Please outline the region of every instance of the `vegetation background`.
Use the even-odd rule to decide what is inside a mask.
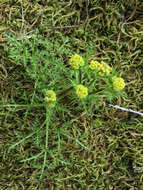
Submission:
[[[53,46],[52,52],[54,56],[59,57],[66,63],[69,59],[69,55],[76,53],[82,54],[87,53],[91,54],[93,58],[104,58],[109,64],[117,69],[125,80],[126,84],[125,90],[128,96],[127,99],[118,99],[111,103],[142,112],[143,112],[143,49],[143,2],[138,0],[122,0],[118,1],[110,0],[69,0],[65,1],[61,0],[30,0],[28,1],[4,0],[0,2],[0,190],[45,189],[61,189],[104,190],[143,190],[143,172],[140,167],[143,167],[143,135],[142,131],[143,127],[143,117],[130,113],[125,113],[109,107],[106,104],[93,112],[90,119],[83,115],[75,111],[69,119],[65,114],[65,120],[61,120],[58,114],[50,131],[50,136],[49,143],[50,153],[47,157],[47,166],[44,171],[44,177],[40,180],[39,178],[43,159],[37,161],[33,160],[21,161],[29,157],[39,153],[35,141],[28,137],[25,144],[22,140],[35,129],[42,124],[45,116],[43,108],[34,108],[27,110],[21,108],[3,107],[4,104],[17,103],[25,104],[30,102],[34,89],[34,83],[22,65],[9,59],[9,45],[4,35],[17,35],[17,40],[26,32],[26,38],[32,38],[37,28],[39,33],[44,39],[48,39]],[[18,141],[22,142],[9,151],[9,147]],[[65,131],[70,133],[68,136],[64,136]]]

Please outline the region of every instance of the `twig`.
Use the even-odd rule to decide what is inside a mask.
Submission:
[[[122,15],[122,22],[118,36],[117,41],[117,43],[119,43],[121,35],[121,31],[125,24],[126,25],[130,23],[126,21],[128,21],[135,15],[137,7],[138,1],[139,0],[136,0],[136,4],[133,11],[129,17],[130,18],[125,19],[124,15]]]
[[[86,0],[86,14],[87,20],[89,18],[88,7],[88,0]]]
[[[23,5],[21,0],[21,4],[22,16],[22,23],[20,31],[20,35],[21,34],[24,26],[24,10]]]
[[[68,25],[70,26],[64,26],[60,27],[62,26],[52,27],[47,28],[51,30],[60,29],[73,28],[75,28],[83,26],[84,25],[70,25],[72,26]],[[24,18],[21,20],[23,20],[20,32],[19,31],[20,36],[19,34],[20,37],[23,29],[24,23]],[[30,38],[34,36],[36,35],[28,35],[30,36],[26,35],[25,37],[29,39]],[[3,43],[9,41],[6,39],[4,37],[2,41],[0,41],[1,42]],[[37,29],[33,29],[32,31],[27,32],[27,34],[32,33]],[[23,38],[19,37],[18,36],[17,40],[21,40]],[[44,26],[48,24],[43,24],[45,25],[41,25]]]
[[[136,172],[143,171],[143,167],[137,167],[137,166],[133,161],[132,166],[134,170],[134,172]]]
[[[108,104],[109,107],[113,107],[117,109],[121,109],[119,110],[130,112],[141,115],[142,117],[143,115],[143,113],[136,111],[135,111],[131,109],[124,108],[117,105]]]
[[[68,26],[54,26],[56,27],[52,26],[54,27],[50,27],[47,29],[63,29],[72,28],[76,28],[81,26],[83,25],[68,25],[70,26],[66,25]],[[47,25],[45,24],[43,25],[41,26],[43,26]]]

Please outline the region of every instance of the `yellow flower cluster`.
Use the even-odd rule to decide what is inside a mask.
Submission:
[[[105,73],[105,75],[109,75],[112,69],[108,64],[103,61],[101,61],[100,69],[101,71],[101,75],[99,72],[99,75],[103,76]]]
[[[89,66],[90,69],[93,70],[100,71],[97,73],[101,76],[103,76],[105,73],[105,75],[109,75],[112,69],[108,64],[103,61],[100,62],[102,63],[100,63],[96,61],[94,61],[92,60]]]
[[[52,90],[47,90],[45,94],[45,101],[47,102],[52,101],[50,102],[56,101],[56,95],[54,91]]]
[[[55,105],[56,99],[56,95],[54,91],[52,90],[47,90],[45,94],[45,101],[48,103],[46,104],[49,108],[53,108]]]
[[[91,70],[95,70],[99,71],[100,69],[100,63],[96,61],[94,61],[92,60],[89,66],[89,67]]]
[[[84,61],[82,57],[80,55],[76,54],[74,55],[70,58],[69,63],[74,69],[79,69],[79,67],[84,65]]]
[[[81,85],[77,85],[76,88],[76,93],[79,98],[82,99],[86,98],[86,97],[88,94],[88,88],[80,84]]]
[[[125,87],[125,83],[123,78],[118,77],[114,77],[112,78],[113,84],[113,88],[115,91],[119,91],[123,89]]]

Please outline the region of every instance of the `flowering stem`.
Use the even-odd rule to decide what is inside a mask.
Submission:
[[[77,70],[75,70],[76,81],[78,84],[79,80],[79,71]]]
[[[81,84],[82,76],[81,70],[79,68],[79,84]]]
[[[90,95],[95,94],[99,94],[103,92],[104,92],[104,90],[100,90],[98,91],[94,90],[90,93],[88,94]]]
[[[60,97],[66,94],[74,88],[72,87],[70,87],[66,89],[57,95],[57,97]]]

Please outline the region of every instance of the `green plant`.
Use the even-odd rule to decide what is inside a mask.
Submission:
[[[10,150],[14,148],[15,146],[25,142],[29,138],[33,137],[35,144],[39,150],[35,154],[31,154],[31,156],[23,160],[22,162],[34,160],[34,162],[43,158],[44,159],[42,167],[40,165],[41,173],[41,179],[46,167],[55,167],[47,164],[47,156],[50,155],[55,161],[64,165],[71,164],[63,158],[61,152],[61,146],[63,146],[65,138],[73,138],[70,134],[68,127],[69,125],[68,116],[71,116],[84,110],[87,115],[90,115],[91,109],[93,105],[97,108],[105,103],[106,99],[110,101],[119,96],[126,95],[121,91],[125,85],[123,78],[117,77],[118,74],[115,70],[102,60],[93,60],[91,57],[93,52],[90,52],[83,54],[84,59],[79,55],[73,53],[70,49],[70,45],[68,39],[64,38],[63,39],[64,46],[60,47],[47,39],[48,38],[42,39],[44,38],[37,33],[29,39],[26,33],[24,35],[17,38],[17,36],[6,36],[9,44],[9,58],[17,64],[23,66],[23,67],[33,81],[34,85],[32,96],[29,104],[23,105],[11,102],[5,106],[14,107],[22,107],[26,109],[24,120],[26,120],[31,108],[42,107],[45,109],[44,113],[45,119],[41,125],[38,119],[32,129],[32,133],[22,139],[11,146]],[[88,149],[83,136],[80,140],[75,138],[75,143],[83,147],[84,149]],[[48,136],[53,135],[53,138],[58,139],[57,144],[56,143],[57,149],[50,149],[52,143]],[[60,130],[56,125],[56,121],[58,119],[64,122],[64,126]],[[62,53],[66,51],[66,57],[62,57]],[[43,145],[43,139],[45,139],[45,145]],[[67,117],[64,116],[66,112]],[[45,134],[43,131],[45,128]]]

